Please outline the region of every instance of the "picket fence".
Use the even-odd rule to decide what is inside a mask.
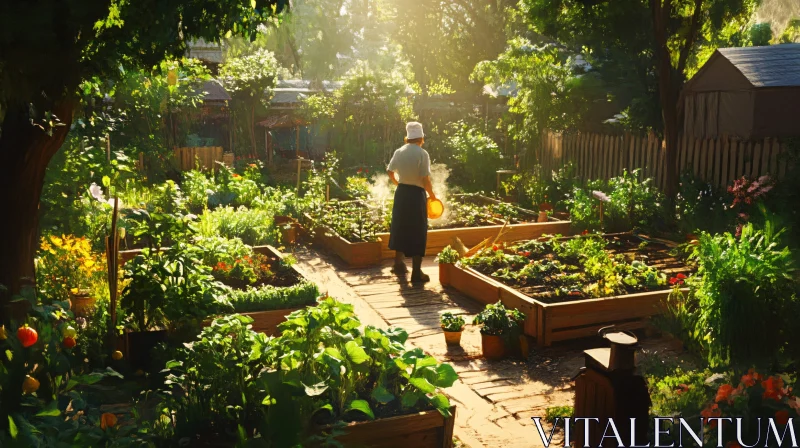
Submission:
[[[583,181],[611,178],[622,174],[623,170],[632,171],[637,168],[641,169],[640,177],[654,179],[655,185],[664,190],[666,184],[665,142],[652,134],[642,137],[629,134],[613,135],[590,133],[556,133],[548,131],[544,133],[541,146],[537,152],[537,161],[548,174],[570,162],[574,164],[577,176]],[[709,139],[697,139],[681,135],[678,154],[679,172],[691,169],[694,174],[719,188],[725,188],[735,180],[744,176],[758,177],[762,175],[769,175],[779,179],[786,174],[787,163],[782,156],[786,151],[786,145],[775,139],[767,139],[759,141],[745,141],[727,138]]]

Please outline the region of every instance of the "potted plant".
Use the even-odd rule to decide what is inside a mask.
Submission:
[[[507,309],[499,300],[496,304],[488,304],[483,311],[474,318],[473,324],[480,325],[483,355],[486,359],[499,359],[504,357],[515,349],[519,350],[520,338],[522,334],[522,326],[525,316],[516,309]]]
[[[456,316],[449,312],[445,312],[440,317],[440,321],[441,327],[444,333],[446,343],[449,345],[459,345],[460,343],[463,328],[466,322],[462,316]]]
[[[435,260],[439,265],[439,278],[441,286],[446,286],[450,284],[449,271],[450,267],[459,261],[461,257],[459,253],[449,245],[448,245],[438,254]]]

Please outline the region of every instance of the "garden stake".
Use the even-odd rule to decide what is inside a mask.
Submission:
[[[118,222],[118,197],[114,196],[114,207],[111,226],[111,236],[106,236],[106,250],[108,270],[108,280],[110,303],[110,318],[111,324],[108,331],[108,349],[111,353],[116,350],[115,338],[116,320],[116,313],[118,278],[118,265],[119,235],[117,226]]]

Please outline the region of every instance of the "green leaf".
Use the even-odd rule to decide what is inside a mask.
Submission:
[[[367,401],[358,399],[360,400],[354,400],[349,403],[345,411],[353,411],[353,410],[361,412],[366,415],[371,419],[374,419],[374,415]]]
[[[413,377],[409,379],[409,383],[417,388],[424,393],[434,393],[437,388],[426,379],[419,377]]]
[[[450,404],[448,398],[442,394],[437,394],[430,398],[430,402],[434,407],[445,415],[445,417],[449,417],[449,410]]]
[[[404,408],[409,408],[415,406],[416,404],[422,396],[420,392],[416,390],[407,390],[401,398],[401,403]]]
[[[437,378],[434,384],[438,387],[446,388],[447,387],[451,387],[458,378],[458,375],[450,364],[444,363],[436,367]]]
[[[371,395],[372,399],[373,399],[379,403],[384,404],[388,403],[395,399],[395,396],[390,392],[382,385],[378,385],[373,391]]]
[[[370,360],[370,358],[361,346],[360,346],[354,341],[350,341],[346,343],[345,347],[347,355],[351,362],[357,364],[361,364]]]
[[[57,401],[53,401],[45,408],[38,412],[35,416],[38,417],[53,417],[60,416],[61,412],[57,406]]]
[[[340,361],[344,360],[344,357],[340,351],[335,347],[329,347],[325,349],[324,353]]]
[[[328,388],[328,387],[324,382],[320,382],[310,386],[303,383],[304,388],[307,396],[312,397],[318,396],[324,393]]]
[[[103,186],[108,187],[110,186],[110,183],[111,181],[109,176],[103,176],[102,178],[102,182]]]
[[[430,356],[426,356],[426,357],[421,359],[417,359],[416,364],[416,368],[418,369],[426,367],[435,366],[438,362],[434,357]]]
[[[9,426],[9,432],[11,436],[12,439],[16,439],[18,434],[18,429],[11,415],[8,416]]]

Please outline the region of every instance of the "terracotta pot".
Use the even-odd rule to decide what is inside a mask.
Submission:
[[[483,357],[489,359],[500,359],[506,356],[506,350],[505,343],[501,336],[488,335],[481,333],[481,340]]]
[[[449,269],[454,264],[450,263],[439,263],[439,281],[442,286],[446,286],[450,285],[450,273]]]
[[[71,304],[71,309],[76,316],[83,317],[89,317],[93,311],[97,299],[85,294],[80,294],[78,295],[73,295],[70,300]]]
[[[547,211],[540,211],[537,220],[537,222],[541,223],[546,222],[548,222],[548,216]]]
[[[295,244],[297,237],[296,221],[292,218],[288,216],[275,216],[274,219],[276,225],[280,226],[281,238],[281,242],[285,244]]]
[[[460,345],[462,331],[449,331],[443,330],[444,335],[445,339],[447,345]]]

